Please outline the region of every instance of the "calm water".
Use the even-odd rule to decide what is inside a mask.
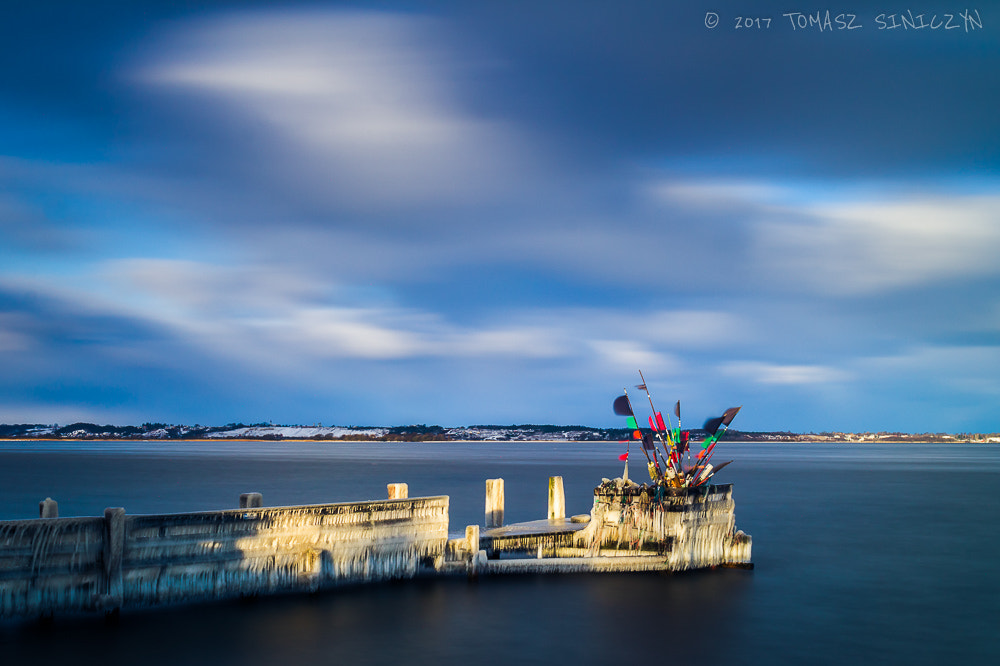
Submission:
[[[715,460],[735,459],[717,480],[734,483],[738,527],[753,535],[754,572],[724,570],[690,574],[575,576],[409,582],[339,590],[311,597],[294,597],[124,614],[117,626],[107,627],[102,620],[57,620],[53,628],[0,626],[0,664],[70,663],[88,654],[106,664],[289,664],[447,663],[458,659],[482,664],[757,663],[1000,663],[1000,526],[996,517],[1000,490],[1000,445],[757,445],[721,443]],[[483,520],[485,478],[505,478],[508,523],[544,517],[549,475],[564,476],[569,513],[588,512],[595,484],[621,473],[616,444],[131,443],[0,443],[0,519],[37,517],[38,502],[49,495],[58,501],[61,515],[100,515],[107,506],[124,506],[130,514],[236,507],[240,492],[262,491],[266,506],[384,498],[387,482],[407,481],[411,496],[446,494],[451,496],[451,532]]]

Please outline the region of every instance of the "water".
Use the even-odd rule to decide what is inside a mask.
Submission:
[[[738,527],[753,535],[754,571],[723,570],[683,574],[572,576],[406,582],[338,590],[318,595],[125,613],[117,626],[106,626],[102,618],[56,621],[53,627],[0,625],[2,664],[70,663],[90,654],[108,664],[446,663],[459,659],[484,664],[739,663],[1000,663],[1000,573],[994,563],[1000,544],[995,511],[1000,490],[1000,445],[721,444],[714,460],[736,460],[720,474],[719,482],[733,482]],[[596,483],[621,473],[617,444],[563,443],[46,443],[0,442],[0,519],[36,517],[40,500],[49,495],[59,501],[60,515],[100,515],[106,506],[123,506],[132,514],[236,507],[240,492],[262,491],[266,505],[344,501],[385,497],[387,482],[407,481],[411,496],[446,494],[451,496],[451,532],[483,520],[485,478],[505,478],[507,523],[544,517],[549,475],[564,476],[569,514],[589,512]]]

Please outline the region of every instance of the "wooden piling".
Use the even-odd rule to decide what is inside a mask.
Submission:
[[[496,479],[486,479],[486,485],[485,508],[485,526],[488,528],[494,528],[503,526],[504,520],[505,500],[504,491],[504,481],[501,477]]]
[[[39,518],[58,518],[58,503],[50,497],[47,497],[39,503]]]
[[[555,476],[549,478],[548,509],[548,520],[564,520],[566,515],[565,510],[565,496],[562,476]]]
[[[104,559],[104,569],[106,585],[105,610],[106,614],[118,614],[123,602],[123,583],[122,564],[125,542],[125,509],[120,507],[106,508],[104,512],[105,524]]]
[[[262,494],[258,492],[252,492],[250,493],[244,493],[240,495],[240,499],[239,508],[243,509],[252,508],[263,508]]]
[[[398,499],[408,499],[408,484],[404,483],[391,483],[387,484],[388,498],[389,500]]]
[[[466,527],[466,546],[474,560],[479,551],[480,537],[480,530],[478,525],[470,525]]]

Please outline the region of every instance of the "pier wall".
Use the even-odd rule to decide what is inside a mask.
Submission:
[[[577,534],[577,543],[588,548],[591,555],[638,555],[651,550],[662,554],[669,569],[674,571],[725,565],[748,565],[751,561],[752,538],[735,528],[735,508],[731,485],[710,485],[687,489],[627,486],[619,479],[605,482],[595,490],[595,501],[591,522],[586,530]]]
[[[411,577],[439,566],[447,543],[449,498],[445,496],[284,507],[250,507],[232,510],[160,515],[126,515],[124,509],[108,508],[103,517],[57,518],[0,522],[0,617],[35,616],[64,612],[115,611],[119,608],[321,589],[341,584]]]
[[[724,566],[751,568],[751,537],[736,529],[732,485],[714,485],[691,488],[673,489],[660,486],[642,486],[622,478],[604,481],[594,492],[594,505],[589,516],[574,516],[570,521],[558,518],[487,529],[473,546],[467,539],[449,542],[450,560],[465,560],[476,574],[650,571],[676,571]]]

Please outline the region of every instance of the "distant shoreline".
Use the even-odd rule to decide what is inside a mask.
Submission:
[[[601,428],[578,425],[527,424],[444,427],[436,425],[370,426],[278,425],[267,423],[246,424],[232,423],[223,426],[171,425],[160,423],[119,426],[77,422],[65,426],[41,424],[0,425],[0,440],[25,441],[269,441],[302,441],[344,442],[353,441],[419,442],[457,441],[480,442],[512,442],[523,441],[546,442],[621,442],[634,439],[634,430],[627,428]],[[1000,442],[1000,434],[962,433],[843,432],[795,433],[787,431],[752,432],[730,429],[724,433],[724,440],[730,442],[835,442],[850,443],[881,442],[901,443]],[[698,443],[709,434],[698,428],[689,428],[690,439]]]
[[[71,436],[12,436],[0,435],[0,441],[17,442],[180,442],[200,443],[239,442],[308,443],[345,444],[350,443],[453,443],[498,444],[517,443],[556,444],[593,443],[618,444],[625,442],[620,438],[598,439],[539,438],[525,437],[464,439],[460,438],[412,438],[355,437],[345,438],[287,437],[264,436],[256,437],[180,437],[163,438],[135,436],[131,437]],[[1000,434],[924,435],[898,433],[885,434],[871,433],[845,433],[837,438],[827,435],[788,433],[755,433],[731,432],[732,436],[722,438],[722,443],[733,444],[787,443],[832,443],[855,444],[878,443],[900,444],[911,443],[927,444],[972,443],[1000,443]],[[701,438],[692,433],[692,442],[697,443]]]

